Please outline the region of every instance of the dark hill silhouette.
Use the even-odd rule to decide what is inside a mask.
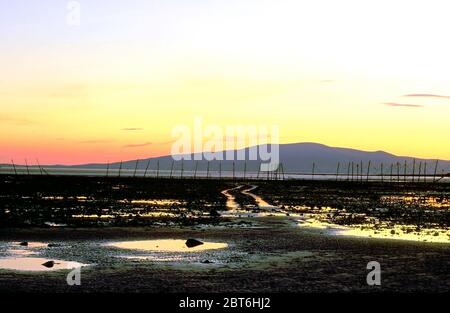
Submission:
[[[312,164],[315,163],[315,173],[335,173],[339,161],[341,172],[346,172],[349,162],[354,162],[355,170],[357,164],[363,163],[363,168],[367,171],[367,166],[370,160],[372,170],[380,169],[381,162],[384,164],[384,172],[389,173],[391,164],[394,164],[394,172],[396,172],[396,164],[400,163],[403,172],[404,161],[407,161],[407,173],[411,173],[414,158],[416,161],[416,174],[420,163],[427,164],[427,173],[430,174],[434,172],[436,159],[426,159],[416,158],[409,156],[398,156],[382,151],[363,151],[355,149],[346,148],[332,147],[321,144],[307,142],[303,143],[283,144],[279,145],[280,157],[280,161],[283,165],[285,172],[293,172],[310,173],[312,169]],[[139,160],[138,169],[142,170],[145,169],[150,161],[150,169],[155,169],[158,161],[161,170],[170,170],[173,160],[171,156],[163,156],[154,158]],[[235,167],[236,171],[243,170],[246,165],[248,171],[257,171],[262,161],[259,159],[255,161],[247,161],[245,166],[244,161],[235,161]],[[219,163],[222,163],[222,171],[231,170],[233,166],[233,161],[210,161],[210,170],[217,170],[219,167]],[[443,170],[446,173],[450,172],[450,161],[446,160],[439,160],[437,172],[441,174]],[[107,164],[83,164],[72,167],[78,168],[106,169]],[[136,159],[122,162],[122,169],[134,169],[136,166]],[[196,161],[191,161],[185,160],[183,163],[183,168],[188,171],[195,168]],[[198,171],[206,170],[208,161],[198,161]],[[120,166],[120,161],[109,165],[109,169],[118,169]],[[181,167],[181,160],[174,162],[174,169],[179,170]],[[247,148],[239,151],[244,151],[248,159],[249,149]],[[236,156],[237,151],[234,152]]]

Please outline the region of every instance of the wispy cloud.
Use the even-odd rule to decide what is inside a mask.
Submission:
[[[142,128],[123,128],[120,130],[125,131],[141,131],[144,129]]]
[[[113,140],[87,140],[85,141],[81,141],[78,143],[83,144],[104,144],[113,142]]]
[[[15,125],[24,126],[28,125],[35,124],[35,122],[26,118],[18,117],[4,116],[0,116],[0,122],[3,123],[13,124]]]
[[[152,142],[147,142],[145,143],[137,144],[133,144],[125,145],[124,148],[136,148],[149,146],[153,144]]]
[[[171,140],[162,142],[159,142],[156,144],[160,145],[164,145],[171,144],[177,141],[174,139]]]
[[[424,107],[424,105],[412,104],[399,103],[393,102],[385,102],[387,103],[382,103],[388,106],[395,107],[400,107],[415,108],[419,108]]]
[[[450,99],[450,96],[443,95],[431,94],[424,94],[419,93],[415,94],[409,94],[402,96],[405,97],[415,97],[432,98],[439,98]]]

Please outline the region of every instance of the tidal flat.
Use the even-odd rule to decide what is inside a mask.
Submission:
[[[450,184],[415,183],[397,184],[373,182],[296,181],[243,181],[204,179],[163,179],[37,176],[4,176],[0,177],[0,292],[224,292],[293,292],[450,292],[450,210],[449,206]],[[67,286],[66,277],[71,268],[42,269],[40,261],[67,262],[81,265],[81,286]],[[374,260],[381,264],[382,286],[370,286],[366,284],[367,264]],[[22,270],[9,260],[16,258],[34,261],[40,270]],[[204,247],[189,249],[182,245],[191,237],[204,243]]]

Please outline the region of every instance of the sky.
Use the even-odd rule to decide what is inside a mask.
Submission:
[[[180,125],[192,126],[197,117],[206,125],[275,125],[280,128],[280,143],[309,142],[374,151],[383,150],[396,154],[428,158],[450,159],[450,59],[448,1],[381,1],[217,0],[79,0],[79,26],[69,22],[75,11],[68,0],[0,0],[0,163],[9,163],[12,158],[18,163],[39,161],[43,164],[72,164],[126,160],[170,154],[173,129]]]

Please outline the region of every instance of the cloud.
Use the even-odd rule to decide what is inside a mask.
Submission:
[[[173,139],[172,140],[161,142],[156,143],[159,145],[164,145],[171,144],[177,141],[178,140]]]
[[[147,142],[145,143],[137,144],[133,144],[125,145],[124,148],[136,148],[149,146],[153,144],[152,142]]]
[[[87,140],[85,141],[81,141],[78,143],[85,144],[104,144],[113,142],[113,140]]]
[[[386,102],[385,105],[393,107],[402,107],[415,108],[419,108],[424,107],[423,105],[413,104],[396,103],[394,102]]]
[[[337,81],[330,79],[325,79],[327,80],[322,80],[319,82],[324,83],[333,83]]]
[[[433,94],[408,94],[403,96],[404,97],[418,97],[435,98],[439,98],[450,99],[450,96],[441,95]]]
[[[15,125],[24,126],[28,125],[35,124],[35,122],[30,120],[26,118],[5,116],[0,116],[0,122],[3,123],[13,124]]]
[[[141,131],[144,129],[142,128],[124,128],[120,130],[124,131]]]

